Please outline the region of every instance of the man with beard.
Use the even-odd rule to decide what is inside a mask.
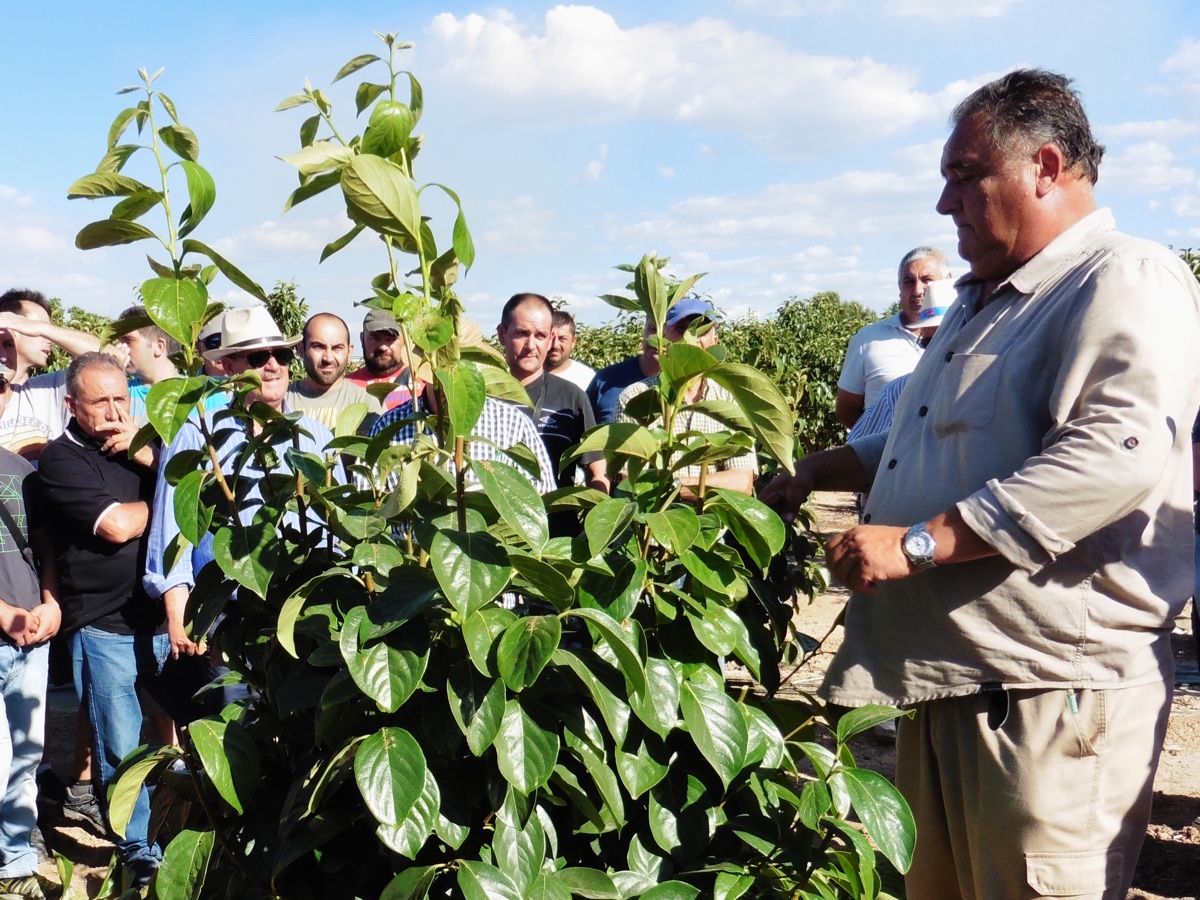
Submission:
[[[287,402],[292,409],[300,410],[320,422],[332,431],[341,412],[352,404],[365,403],[368,407],[368,420],[363,422],[367,428],[383,410],[381,403],[358,384],[350,382],[345,375],[352,347],[348,326],[340,317],[327,313],[318,313],[310,318],[304,326],[301,347],[306,378],[290,386],[287,393]]]
[[[545,371],[572,382],[585,392],[596,374],[593,368],[572,358],[572,353],[577,343],[576,324],[572,315],[564,310],[557,309],[553,310],[553,326],[550,343],[545,356]]]
[[[390,410],[412,398],[415,387],[405,365],[405,340],[397,321],[390,311],[370,308],[364,319],[361,338],[363,349],[364,367],[346,375],[346,380],[365,389],[370,385],[385,382],[395,382],[395,387],[383,400],[384,410]]]

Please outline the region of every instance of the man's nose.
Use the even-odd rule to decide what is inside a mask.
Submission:
[[[945,183],[935,206],[935,211],[941,215],[949,215],[954,209],[951,198],[951,187],[949,183]]]

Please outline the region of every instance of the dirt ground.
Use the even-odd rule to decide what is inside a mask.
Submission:
[[[1200,678],[1192,644],[1189,620],[1183,616],[1173,637],[1177,666],[1177,689],[1157,777],[1152,818],[1138,864],[1134,885],[1126,900],[1196,900],[1200,889]],[[112,854],[111,845],[79,827],[62,826],[44,829],[48,844],[75,863],[73,885],[93,897],[99,888]],[[64,780],[71,766],[75,703],[72,690],[51,692],[47,730],[47,761]],[[846,598],[846,592],[837,586],[799,609],[795,623],[800,632],[819,639],[827,635]],[[814,502],[821,532],[830,535],[855,524],[851,497],[846,494],[815,494]],[[831,655],[841,641],[835,628],[814,660],[789,675],[790,690],[815,690]],[[872,737],[864,737],[854,751],[859,763],[893,778],[895,767],[894,746]],[[45,866],[42,873],[53,876],[53,866]]]

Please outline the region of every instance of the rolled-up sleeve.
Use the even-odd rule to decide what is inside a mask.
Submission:
[[[1187,441],[1190,421],[1179,421],[1180,412],[1187,409],[1200,373],[1197,357],[1200,333],[1193,296],[1176,271],[1151,258],[1109,263],[1093,280],[1094,292],[1089,302],[1081,303],[1063,336],[1061,361],[1050,400],[1051,426],[1044,439],[1042,452],[1031,457],[1009,477],[988,480],[983,487],[956,505],[967,524],[1014,565],[1031,572],[1043,567],[1093,533],[1133,512],[1161,481],[1177,444]],[[1130,316],[1131,304],[1139,313]]]
[[[175,541],[180,532],[174,513],[174,501],[175,487],[166,480],[165,473],[171,459],[179,453],[190,450],[198,450],[205,445],[199,428],[190,421],[185,423],[161,459],[156,484],[147,548],[147,570],[143,578],[143,586],[150,595],[157,598],[173,587],[184,585],[190,588],[194,583],[192,552],[181,552],[169,573],[164,566],[164,553]]]

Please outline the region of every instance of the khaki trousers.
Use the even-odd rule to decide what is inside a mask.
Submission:
[[[906,880],[908,900],[1028,900],[1049,897],[1125,900],[1149,818],[1153,780],[1169,714],[1172,686],[1161,683],[1111,690],[1024,690],[996,691],[917,704],[915,718],[899,720],[897,785],[912,807],[918,830],[914,861]]]

